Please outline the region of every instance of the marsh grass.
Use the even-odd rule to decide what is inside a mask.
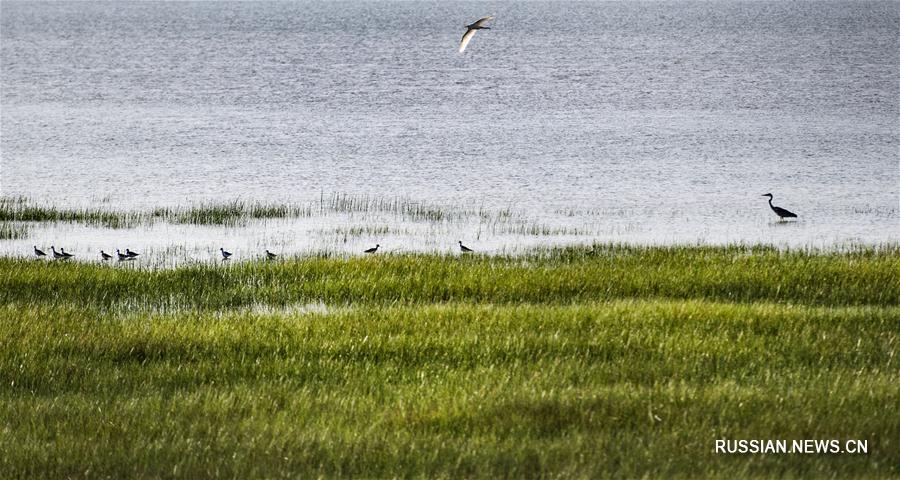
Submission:
[[[288,218],[308,218],[320,215],[335,214],[386,214],[408,221],[437,223],[452,220],[461,220],[481,216],[498,219],[505,219],[511,213],[505,210],[491,213],[483,209],[476,211],[458,206],[445,206],[396,197],[333,194],[328,196],[323,195],[318,201],[292,204],[276,204],[238,199],[221,203],[205,203],[184,207],[163,207],[146,210],[126,211],[101,208],[63,208],[47,205],[37,205],[23,197],[0,197],[0,221],[33,222],[68,222],[112,228],[129,228],[161,221],[178,224],[215,225],[240,225],[252,220]]]
[[[0,258],[0,478],[316,478],[320,477],[513,478],[895,478],[900,472],[900,372],[896,359],[900,311],[900,251],[895,247],[823,253],[756,247],[636,247],[598,245],[534,251],[524,256],[389,255],[354,258],[306,258],[160,269]],[[870,445],[868,455],[715,455],[712,442],[721,439],[865,439]]]
[[[142,224],[145,220],[145,215],[131,212],[119,212],[94,208],[66,209],[59,209],[54,207],[33,205],[21,199],[9,199],[3,196],[0,200],[0,222],[69,222],[100,226],[108,228],[130,228]]]
[[[321,231],[322,233],[340,236],[346,238],[350,237],[373,236],[383,236],[391,233],[395,233],[399,232],[408,233],[408,231],[396,229],[392,229],[389,225],[355,225],[347,227],[338,227]]]
[[[28,237],[29,230],[27,225],[21,223],[17,223],[2,221],[0,221],[0,240],[10,240],[23,239]]]
[[[126,298],[151,307],[231,308],[260,302],[281,305],[304,301],[322,301],[328,304],[370,303],[381,304],[423,304],[441,302],[510,303],[564,303],[626,298],[702,299],[735,302],[761,301],[818,305],[900,305],[900,282],[896,281],[900,265],[900,252],[896,247],[881,249],[860,248],[851,252],[830,254],[801,251],[781,251],[767,247],[643,247],[601,244],[592,246],[535,250],[525,255],[510,256],[410,254],[344,258],[327,255],[270,262],[233,262],[226,266],[199,264],[163,270],[122,269],[117,265],[77,264],[5,258],[0,259],[0,270],[9,274],[0,277],[0,301],[25,304],[114,305]]]
[[[896,439],[900,437],[898,370],[894,362],[898,308],[864,307],[819,308],[769,304],[734,305],[703,301],[621,301],[572,305],[487,305],[365,306],[295,314],[197,313],[104,315],[92,309],[45,307],[0,309],[0,327],[5,331],[0,352],[0,417],[5,433],[0,439],[0,474],[6,478],[157,477],[454,477],[503,478],[694,477],[894,477],[898,468]],[[870,443],[869,455],[796,455],[750,456],[712,454],[713,440],[720,438],[865,438]]]

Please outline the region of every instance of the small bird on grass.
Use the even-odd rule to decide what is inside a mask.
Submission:
[[[110,260],[112,257],[112,255],[106,253],[102,250],[100,251],[101,259],[104,261]]]
[[[222,249],[220,246],[220,252],[223,258],[223,260],[228,260],[232,255],[232,253],[230,252],[225,251],[223,247]]]
[[[129,250],[131,249],[126,248],[126,255],[131,258],[134,258],[140,255],[139,253]]]
[[[69,259],[75,256],[73,254],[65,252],[64,248],[61,247],[60,251],[58,254],[54,250],[54,254],[55,258],[65,259]]]
[[[276,259],[278,255],[271,252],[267,249],[266,248],[265,252],[267,260],[272,260]]]
[[[116,249],[116,250],[118,261],[124,261],[133,260],[133,257],[129,256],[126,252],[126,254],[121,253],[119,249]]]
[[[460,239],[459,243],[460,249],[462,253],[466,253],[475,252],[471,248],[464,246]]]
[[[376,246],[368,249],[364,250],[364,253],[368,253],[369,254],[377,252],[380,246],[379,244],[376,244]]]
[[[42,257],[46,257],[47,255],[45,252],[39,249],[35,246],[33,246],[34,250],[34,254],[39,258]]]

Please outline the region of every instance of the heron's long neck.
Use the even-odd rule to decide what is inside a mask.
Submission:
[[[772,197],[769,197],[768,202],[771,208],[773,206],[772,203]]]

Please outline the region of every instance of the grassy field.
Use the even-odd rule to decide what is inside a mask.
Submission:
[[[519,257],[410,255],[306,259],[193,266],[170,270],[0,258],[0,478],[308,478],[315,477],[544,478],[810,478],[896,478],[900,473],[900,371],[896,357],[900,319],[900,248],[856,249],[843,253],[782,252],[764,247],[690,247],[648,248],[602,245],[545,251]],[[868,454],[715,454],[715,439],[859,439],[868,441]]]

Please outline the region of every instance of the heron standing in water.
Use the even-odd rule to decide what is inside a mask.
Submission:
[[[761,196],[769,198],[768,202],[770,207],[781,220],[783,220],[786,218],[797,218],[797,215],[783,208],[776,206],[775,207],[772,203],[773,196],[770,192]]]

